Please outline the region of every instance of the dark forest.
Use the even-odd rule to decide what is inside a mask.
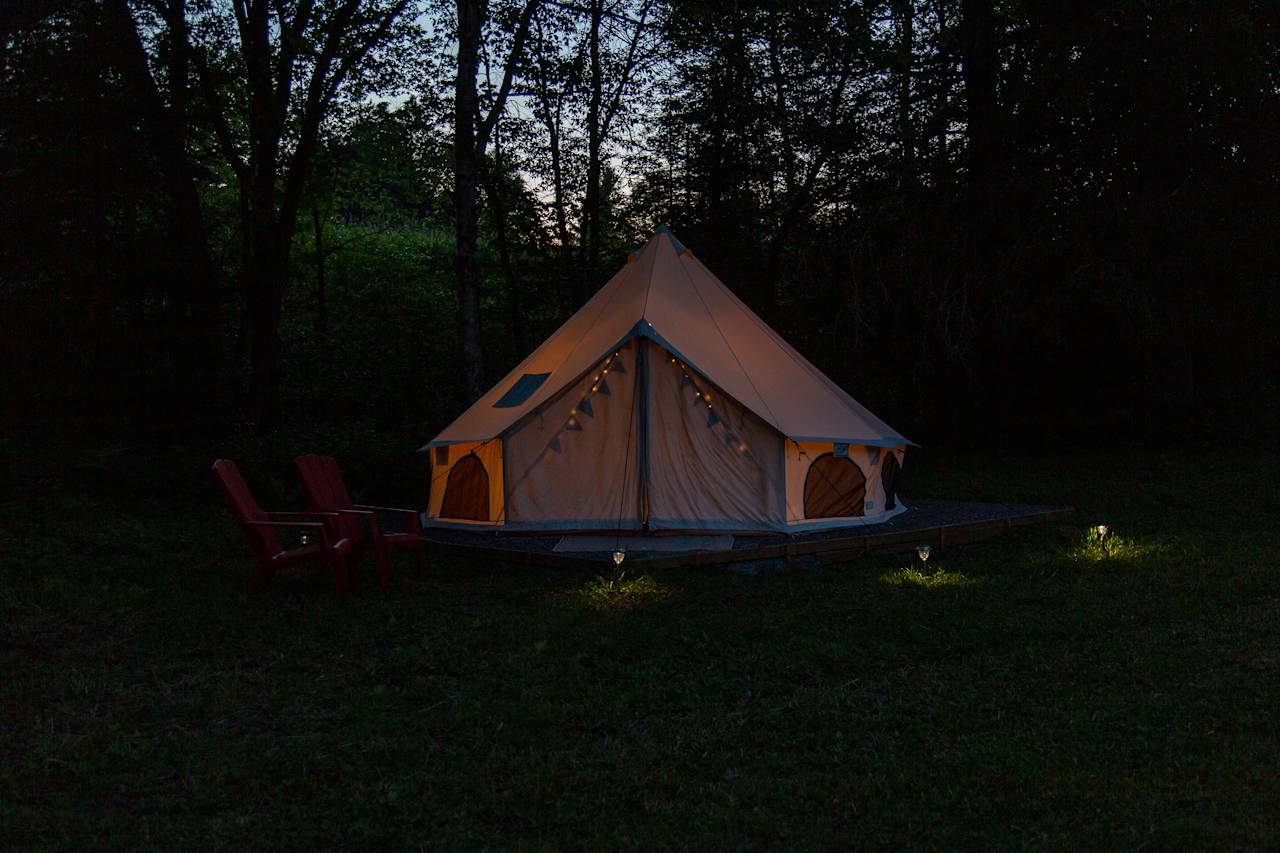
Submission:
[[[13,435],[150,443],[281,430],[360,430],[407,450],[439,429],[597,290],[657,225],[667,224],[753,309],[826,373],[923,445],[1056,447],[1272,442],[1277,431],[1277,285],[1280,274],[1280,13],[1268,2],[908,0],[878,3],[548,2],[452,4],[23,0],[6,5],[0,68],[0,276],[6,420]]]

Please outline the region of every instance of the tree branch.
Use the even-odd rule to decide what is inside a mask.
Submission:
[[[381,43],[395,21],[409,4],[410,0],[400,0],[382,16],[374,33],[360,41],[359,46],[340,60],[337,69],[331,76],[329,72],[335,60],[339,60],[339,46],[347,28],[359,5],[359,0],[346,0],[331,20],[327,30],[325,43],[309,81],[301,125],[299,142],[291,158],[286,174],[282,213],[290,215],[289,211],[296,211],[304,188],[310,160],[316,146],[325,106],[335,97],[338,90],[357,65],[364,60],[373,47]]]
[[[637,51],[645,26],[646,19],[652,4],[652,0],[646,0],[640,12],[639,18],[635,23],[635,30],[628,46],[628,50],[624,67],[619,77],[616,89],[611,98],[601,121],[601,139],[607,139],[612,121],[621,107],[622,97],[637,63]]]
[[[190,51],[192,63],[195,67],[202,94],[209,107],[213,122],[215,137],[226,161],[239,179],[243,179],[247,172],[247,165],[236,145],[228,121],[226,103],[219,92],[201,50],[193,48]]]
[[[520,63],[529,31],[531,20],[540,0],[527,0],[518,22],[511,49],[506,61],[501,86],[489,111],[477,127],[476,142],[477,151],[482,154],[499,115],[505,108],[506,100],[511,88],[516,70]]]

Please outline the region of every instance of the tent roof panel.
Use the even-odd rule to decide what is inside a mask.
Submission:
[[[851,397],[791,347],[663,228],[654,235],[607,284],[537,349],[425,447],[495,438],[598,362],[613,348],[635,333],[654,338],[786,436],[830,436],[829,440],[893,446],[911,443]],[[525,375],[550,374],[525,397],[520,394],[535,382]]]

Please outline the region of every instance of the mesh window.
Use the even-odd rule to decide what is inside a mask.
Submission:
[[[863,515],[866,490],[866,479],[858,467],[850,458],[824,454],[812,462],[805,480],[805,518],[855,517]]]

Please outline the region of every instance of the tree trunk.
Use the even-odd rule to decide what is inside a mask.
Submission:
[[[480,279],[476,256],[477,246],[477,177],[478,157],[475,124],[478,106],[476,85],[481,37],[486,8],[484,0],[458,0],[458,38],[454,120],[455,190],[455,264],[460,346],[463,362],[463,389],[468,405],[484,393],[479,308]]]
[[[326,269],[326,250],[324,244],[324,218],[319,209],[313,206],[311,211],[315,252],[315,268],[316,272],[315,291],[314,331],[323,344],[327,334],[327,292]]]
[[[912,73],[914,61],[914,0],[896,0],[899,38],[898,121],[899,142],[902,164],[904,184],[912,184],[916,178],[915,169],[916,142],[912,121]]]
[[[215,402],[221,344],[217,280],[198,195],[198,177],[187,152],[189,85],[189,61],[184,0],[175,0],[168,8],[169,41],[167,58],[168,106],[164,103],[130,10],[123,0],[113,0],[104,6],[106,25],[115,32],[126,49],[120,56],[120,71],[140,98],[163,170],[166,196],[167,266],[171,277],[168,284],[167,334],[173,386],[169,395],[180,421],[189,428],[207,422],[208,411]]]
[[[548,129],[550,134],[551,156],[553,179],[553,204],[559,241],[559,253],[562,281],[566,283],[573,279],[572,291],[575,299],[572,309],[577,310],[585,300],[578,291],[577,277],[573,275],[571,241],[568,226],[568,219],[562,160],[560,150],[561,102],[557,100],[554,115],[549,115]]]
[[[501,141],[499,127],[495,124],[494,135],[494,154],[489,174],[489,195],[494,214],[495,234],[500,264],[505,286],[508,333],[514,354],[519,357],[526,353],[523,311],[520,288],[515,276],[510,255],[507,228],[505,194],[505,176],[503,172]]]
[[[600,28],[603,11],[603,0],[592,0],[590,8],[589,56],[591,88],[587,114],[588,148],[587,179],[583,201],[584,261],[589,271],[594,274],[599,264],[600,246],[601,168],[600,153],[602,145],[601,110],[603,97],[600,52]]]
[[[944,49],[946,42],[945,36],[950,27],[947,17],[947,3],[943,0],[935,0],[933,7],[938,36],[938,46],[934,119],[936,134],[933,156],[934,183],[936,187],[941,187],[949,183],[950,173],[948,151],[949,102],[953,61],[949,52]]]
[[[968,132],[970,183],[974,186],[991,179],[999,145],[997,89],[998,65],[993,0],[963,0],[960,37],[962,60],[962,72],[966,95]]]
[[[287,272],[288,242],[292,229],[285,231],[277,220],[274,201],[274,168],[265,170],[242,190],[249,200],[245,208],[246,218],[242,223],[246,244],[243,256],[249,326],[250,394],[251,411],[256,428],[263,432],[270,431],[277,423],[279,411],[280,358],[281,351],[279,334],[285,277]]]
[[[574,300],[569,310],[575,310],[580,306],[578,288],[573,272],[571,239],[569,233],[561,148],[562,103],[567,95],[562,84],[553,101],[550,90],[547,67],[540,61],[536,66],[535,88],[542,121],[548,133],[550,163],[552,175],[552,208],[555,220],[555,231],[558,244],[557,252],[562,290]],[[545,58],[549,54],[541,27],[538,23],[537,54]]]

